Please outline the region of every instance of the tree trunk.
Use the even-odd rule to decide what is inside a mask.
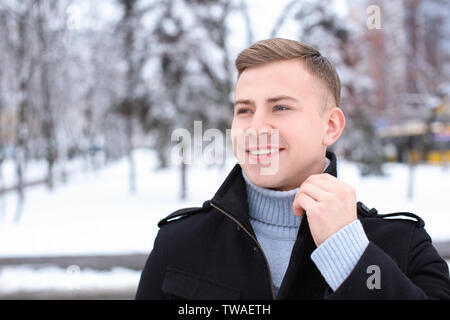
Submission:
[[[26,96],[26,92],[27,84],[25,80],[23,80],[21,86],[21,93],[20,95],[22,100],[19,105],[18,118],[18,123],[16,129],[16,137],[14,154],[15,168],[16,173],[17,195],[17,207],[14,219],[14,222],[19,222],[22,212],[23,204],[25,200],[24,187],[24,174],[26,163],[26,153],[27,145],[26,147],[27,131],[26,117],[25,115],[28,109],[28,102]]]

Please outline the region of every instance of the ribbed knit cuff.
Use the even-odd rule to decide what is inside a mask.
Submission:
[[[368,246],[369,242],[360,221],[357,219],[344,227],[327,239],[315,249],[311,255],[311,258],[332,290],[335,291],[349,275]]]

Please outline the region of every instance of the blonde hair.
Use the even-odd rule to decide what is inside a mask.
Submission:
[[[240,53],[235,61],[235,65],[238,72],[238,78],[245,69],[275,61],[291,59],[298,59],[302,61],[309,72],[314,76],[324,81],[327,87],[331,92],[334,97],[335,106],[339,107],[340,101],[341,81],[333,65],[327,58],[322,56],[320,52],[314,47],[302,42],[279,38],[272,38],[270,39],[262,40],[255,43],[251,46]]]

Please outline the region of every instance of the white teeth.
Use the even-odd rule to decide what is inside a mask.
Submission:
[[[279,151],[279,149],[277,148],[274,148],[270,149],[266,149],[252,150],[248,151],[253,155],[267,155],[267,154]]]

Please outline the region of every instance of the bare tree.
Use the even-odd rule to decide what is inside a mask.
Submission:
[[[16,223],[20,219],[25,196],[25,189],[27,184],[25,171],[27,162],[33,157],[39,157],[43,154],[47,162],[47,174],[45,179],[50,190],[54,185],[54,168],[57,160],[58,140],[56,133],[60,116],[64,117],[64,108],[59,108],[57,104],[61,102],[70,85],[70,79],[64,79],[65,89],[61,91],[61,74],[65,51],[62,42],[66,29],[65,12],[68,1],[54,2],[40,1],[8,1],[3,3],[6,14],[6,21],[4,25],[7,30],[3,36],[9,50],[11,64],[8,68],[11,75],[10,79],[14,85],[11,89],[11,95],[18,98],[10,100],[15,107],[14,158],[16,169],[16,187],[18,194],[18,204],[15,219]]]
[[[224,130],[230,126],[229,122],[232,116],[232,94],[234,75],[230,49],[228,48],[229,38],[229,29],[228,20],[230,13],[242,9],[242,2],[217,0],[211,1],[191,0],[177,2],[177,7],[171,2],[166,3],[154,30],[157,40],[160,45],[158,53],[162,86],[161,91],[165,93],[160,98],[165,108],[171,110],[172,116],[165,121],[169,123],[171,128],[181,127],[187,129],[192,133],[194,121],[201,121],[203,129],[211,126]],[[180,195],[183,200],[187,195],[187,174],[188,166],[183,160],[180,166]],[[165,149],[171,144],[166,140],[160,142],[161,151]],[[203,141],[194,141],[194,144],[202,146]],[[251,37],[251,29],[248,29],[248,37]]]
[[[6,141],[6,136],[7,134],[4,128],[5,121],[4,117],[6,100],[5,96],[7,91],[5,83],[6,75],[6,68],[7,62],[9,58],[6,53],[7,45],[5,40],[7,32],[7,13],[5,8],[1,6],[0,9],[0,190],[4,189],[3,167],[3,163],[6,157],[5,152],[7,142]],[[2,216],[5,210],[4,205],[4,201],[2,201],[0,209],[0,217]],[[0,191],[0,200],[4,200],[3,199],[3,195]]]
[[[29,119],[27,118],[30,108],[30,91],[31,80],[36,68],[36,59],[32,51],[32,29],[33,31],[32,19],[37,3],[30,1],[18,3],[14,2],[5,3],[8,20],[8,25],[9,31],[6,38],[10,51],[14,57],[13,66],[16,77],[15,82],[17,86],[17,102],[15,138],[14,149],[14,156],[18,197],[18,204],[15,217],[15,221],[19,221],[25,197],[24,190],[24,173],[27,160],[29,133],[28,127]]]
[[[248,5],[247,4],[247,0],[242,0],[241,3],[240,7],[240,11],[243,17],[245,24],[247,36],[247,45],[249,46],[254,42],[254,38],[251,21],[249,13]]]
[[[136,0],[117,0],[123,12],[121,20],[119,21],[117,30],[122,37],[122,48],[123,58],[126,64],[125,87],[125,92],[123,98],[116,107],[115,111],[121,115],[125,121],[125,134],[127,138],[127,148],[126,152],[129,164],[129,189],[131,193],[136,192],[136,167],[133,155],[134,145],[133,139],[134,133],[134,127],[140,123],[136,121],[140,109],[149,109],[150,103],[148,97],[147,86],[143,80],[142,73],[148,59],[149,51],[149,41],[143,41],[142,36],[139,32],[142,28],[142,19],[147,12],[154,9],[154,5],[143,7],[142,1]]]
[[[62,2],[50,2],[41,0],[36,2],[37,8],[36,27],[37,37],[39,45],[38,50],[39,53],[38,62],[41,97],[41,112],[42,116],[40,121],[43,138],[45,145],[45,157],[47,164],[47,184],[49,189],[53,189],[55,181],[54,172],[54,167],[58,157],[58,150],[56,132],[57,121],[56,106],[56,80],[55,72],[58,68],[58,64],[62,59],[57,56],[63,54],[63,49],[60,43],[66,27],[64,16],[60,13],[64,12],[64,7],[61,6]]]

